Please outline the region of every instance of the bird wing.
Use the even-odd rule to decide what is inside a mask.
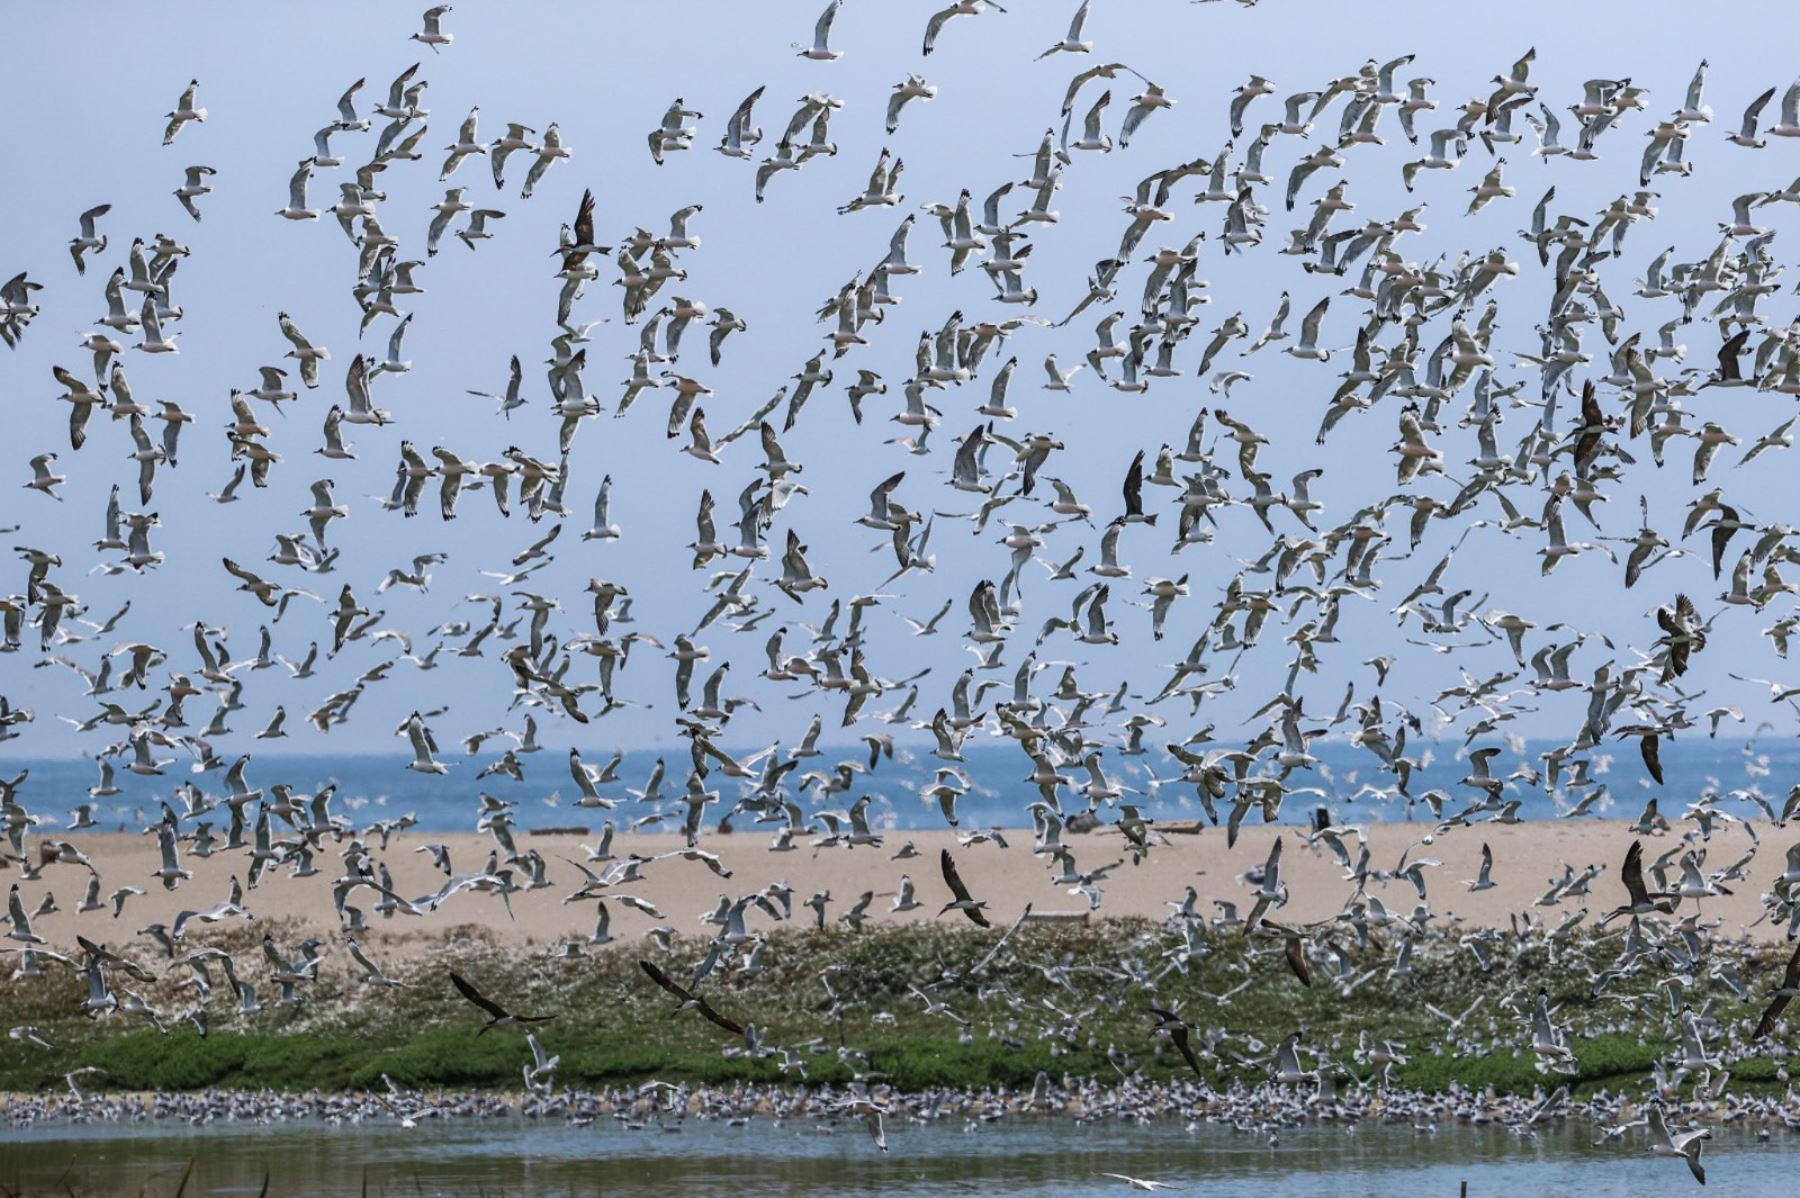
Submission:
[[[1142,497],[1144,451],[1140,450],[1133,459],[1124,483],[1123,492],[1128,515],[1142,515]]]
[[[464,998],[497,1019],[506,1016],[506,1011],[482,995],[468,982],[457,973],[452,970],[449,975],[454,986]]]
[[[693,995],[666,975],[655,963],[648,960],[640,960],[640,967],[657,985],[682,1001],[687,1002],[693,999]]]
[[[585,190],[579,207],[574,226],[575,237],[578,245],[593,246],[595,233],[594,218],[595,202],[591,190]]]
[[[827,47],[830,29],[843,0],[832,0],[816,21],[814,33],[815,47],[822,48]]]
[[[941,872],[946,884],[959,902],[971,901],[970,893],[960,877],[953,859],[948,849],[944,847],[941,851],[940,862]]]
[[[1741,131],[1741,136],[1748,138],[1754,138],[1756,124],[1763,109],[1773,97],[1776,89],[1771,86],[1745,109]]]
[[[1288,965],[1303,986],[1310,988],[1312,984],[1310,967],[1301,948],[1301,944],[1299,938],[1288,938],[1285,943],[1285,954]]]
[[[1648,900],[1642,872],[1642,841],[1634,841],[1627,853],[1620,875],[1621,880],[1627,889],[1633,905],[1645,904]]]
[[[1760,1018],[1755,1035],[1759,1040],[1773,1033],[1776,1023],[1791,1001],[1791,995],[1778,993],[1770,1002]],[[1800,984],[1800,945],[1795,950],[1789,960],[1779,989],[1790,990]]]
[[[1660,761],[1659,744],[1659,737],[1655,735],[1640,737],[1640,751],[1647,770],[1652,778],[1660,785],[1663,783],[1663,772]]]
[[[744,1034],[743,1026],[718,1012],[703,998],[692,993],[671,979],[654,963],[648,960],[640,960],[640,967],[657,985],[685,1003],[691,1003],[708,1020],[723,1029],[740,1036]]]

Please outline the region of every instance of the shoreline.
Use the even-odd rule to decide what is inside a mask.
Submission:
[[[1098,908],[1079,888],[1055,884],[1051,858],[1034,854],[1030,832],[1002,833],[1008,844],[959,845],[957,830],[915,830],[882,834],[882,844],[817,850],[798,838],[789,852],[770,852],[770,832],[742,828],[726,837],[710,830],[700,844],[717,862],[675,856],[684,842],[671,833],[619,833],[613,837],[610,862],[589,862],[583,848],[599,836],[516,834],[517,852],[542,856],[544,884],[533,890],[529,870],[516,867],[509,912],[499,901],[468,892],[453,896],[428,920],[382,915],[370,891],[349,900],[366,914],[365,945],[406,958],[425,951],[448,926],[479,922],[501,943],[528,947],[591,934],[594,907],[562,901],[584,882],[573,861],[599,872],[634,855],[642,858],[641,879],[612,889],[648,903],[656,914],[609,901],[612,937],[629,940],[660,926],[695,932],[719,901],[773,888],[789,890],[793,922],[817,923],[804,904],[814,893],[830,893],[824,921],[831,925],[867,891],[869,926],[905,926],[932,921],[949,894],[939,874],[938,853],[950,848],[963,878],[997,924],[1011,923],[1029,901],[1035,914],[1162,919],[1172,912],[1192,885],[1199,913],[1217,918],[1228,904],[1248,912],[1256,878],[1277,835],[1286,842],[1280,871],[1289,902],[1269,914],[1285,923],[1314,923],[1338,916],[1360,889],[1325,845],[1307,846],[1306,829],[1291,825],[1244,825],[1233,849],[1221,827],[1187,835],[1185,823],[1163,834],[1152,828],[1152,852],[1134,866],[1124,839],[1111,829],[1062,837],[1082,874],[1100,870]],[[1508,929],[1524,914],[1551,926],[1578,915],[1589,926],[1626,899],[1618,867],[1633,840],[1643,839],[1647,869],[1666,851],[1685,847],[1676,833],[1641,838],[1625,820],[1473,825],[1433,838],[1431,824],[1371,824],[1362,828],[1369,854],[1360,894],[1396,914],[1413,913],[1422,900],[1410,881],[1396,875],[1404,864],[1420,863],[1432,921],[1460,929]],[[105,910],[75,914],[86,870],[54,864],[20,890],[31,911],[53,890],[59,910],[32,920],[51,944],[73,944],[75,935],[150,946],[136,931],[157,922],[172,927],[181,910],[206,909],[225,897],[233,878],[246,879],[243,854],[182,855],[194,877],[168,892],[148,876],[157,862],[155,839],[131,833],[68,833],[98,871],[107,891],[129,881],[147,892],[128,897],[122,919]],[[422,846],[442,843],[457,874],[479,871],[495,842],[475,832],[438,835],[396,832],[386,852],[374,835],[365,844],[389,870],[395,891],[411,900],[437,893],[447,880]],[[1774,943],[1787,929],[1767,921],[1760,899],[1786,866],[1779,854],[1761,853],[1728,885],[1733,894],[1681,905],[1724,933]],[[306,935],[339,936],[329,878],[293,879],[285,869],[272,871],[242,898],[251,914],[296,920]],[[1738,856],[1741,834],[1727,826],[1715,832],[1708,847],[1716,861]],[[335,878],[344,845],[326,837],[314,867]],[[1484,842],[1493,850],[1492,888],[1473,892]],[[916,890],[917,909],[892,911],[903,874]],[[1577,886],[1546,903],[1555,883],[1567,875]],[[1341,832],[1348,852],[1361,855],[1355,833]],[[1670,885],[1680,878],[1680,867],[1670,860]],[[910,842],[917,856],[893,859]]]
[[[181,860],[194,876],[167,892],[148,877],[158,858],[155,838],[106,834],[71,839],[111,886],[143,876],[123,915],[71,912],[88,870],[57,863],[20,889],[29,909],[55,889],[62,911],[32,918],[51,949],[72,952],[80,934],[131,961],[107,974],[125,1009],[88,1021],[79,961],[0,985],[8,1025],[40,1029],[49,1047],[0,1039],[0,1088],[43,1096],[80,1068],[99,1086],[189,1094],[218,1086],[366,1094],[387,1075],[399,1086],[491,1092],[516,1086],[533,1053],[517,1027],[477,1036],[484,1017],[449,985],[453,969],[514,1010],[555,1016],[534,1029],[546,1053],[561,1056],[560,1084],[597,1088],[652,1079],[678,1084],[763,1086],[807,1066],[809,1081],[840,1085],[873,1074],[905,1093],[1027,1085],[1039,1072],[1105,1080],[1134,1071],[1161,1085],[1188,1073],[1148,1006],[1182,1011],[1210,1086],[1253,1086],[1269,1078],[1276,1046],[1298,1030],[1309,1067],[1369,1077],[1368,1034],[1406,1059],[1383,1071],[1393,1088],[1440,1094],[1459,1084],[1514,1095],[1567,1083],[1577,1095],[1638,1082],[1662,1062],[1681,1062],[1685,1020],[1702,1017],[1705,1068],[1668,1071],[1681,1095],[1703,1091],[1727,1071],[1744,1095],[1775,1093],[1786,1042],[1748,1036],[1790,953],[1784,927],[1753,923],[1784,861],[1762,853],[1728,895],[1596,928],[1625,895],[1614,864],[1638,835],[1618,821],[1465,827],[1421,845],[1422,825],[1339,830],[1351,851],[1369,854],[1358,883],[1329,851],[1290,825],[1246,826],[1233,848],[1222,830],[1161,836],[1135,867],[1116,831],[1063,837],[1084,872],[1110,864],[1097,913],[1050,876],[1028,837],[962,846],[953,832],[906,832],[862,847],[770,852],[763,834],[706,837],[717,863],[673,854],[682,842],[668,833],[614,837],[615,866],[637,857],[643,880],[602,888],[609,921],[597,944],[595,901],[565,902],[577,885],[580,837],[518,835],[518,851],[541,853],[548,883],[534,888],[519,865],[510,910],[494,894],[456,893],[429,918],[377,915],[373,891],[349,892],[371,926],[350,945],[331,903],[349,841],[323,840],[307,879],[275,872],[241,897],[253,919],[190,920],[181,943],[162,947],[136,930],[218,902],[246,862],[242,853]],[[441,887],[427,844],[446,844],[457,873],[480,873],[494,841],[470,832],[438,841],[401,832],[380,855],[402,896]],[[1649,959],[1716,920],[1678,1008]],[[1288,898],[1253,935],[1244,928],[1275,836]],[[649,982],[647,961],[754,1034],[722,1032]],[[994,926],[984,930],[951,910],[937,859],[947,849]],[[1568,1054],[1534,1054],[1534,1000],[1546,1002]],[[720,952],[719,904],[754,895],[739,939]],[[283,984],[263,937],[282,958],[317,952],[318,964]],[[1470,891],[1484,842],[1496,857],[1489,890]],[[1646,864],[1686,844],[1672,835],[1644,839]],[[1712,837],[1715,860],[1730,860],[1741,832],[1727,826]],[[902,873],[910,877],[917,906],[890,914]],[[1653,945],[1652,954],[1620,961],[1628,938]],[[1302,930],[1307,979],[1286,946]],[[1012,925],[1030,903],[1035,914],[1078,917]],[[1432,911],[1419,916],[1415,875],[1425,879]],[[842,919],[867,890],[866,920]],[[831,892],[822,922],[806,900]],[[1566,870],[1578,883],[1546,895]],[[239,1010],[240,980],[256,1009]],[[919,855],[893,860],[908,841]]]
[[[1342,1086],[1329,1090],[1272,1084],[1226,1092],[1189,1080],[1165,1083],[1126,1079],[1104,1084],[1046,1078],[1022,1089],[943,1087],[909,1093],[868,1087],[776,1083],[729,1087],[652,1084],[600,1089],[569,1087],[532,1095],[521,1090],[437,1089],[380,1093],[372,1091],[311,1092],[221,1090],[126,1092],[73,1100],[69,1096],[0,1091],[0,1127],[79,1126],[88,1122],[193,1122],[196,1117],[334,1123],[387,1119],[408,1128],[421,1120],[563,1120],[580,1127],[608,1118],[633,1131],[664,1119],[732,1122],[859,1119],[867,1105],[879,1106],[885,1117],[926,1123],[976,1111],[985,1122],[1001,1118],[1233,1123],[1248,1106],[1260,1110],[1259,1123],[1278,1127],[1384,1125],[1406,1121],[1422,1132],[1430,1125],[1531,1127],[1563,1121],[1608,1128],[1639,1118],[1650,1102],[1610,1089],[1579,1098],[1552,1087],[1526,1095],[1482,1093],[1461,1086],[1441,1091]],[[1709,1099],[1658,1098],[1671,1119],[1719,1125],[1745,1120],[1759,1121],[1759,1131],[1800,1134],[1800,1096],[1788,1091],[1780,1097],[1751,1095],[1730,1106]]]

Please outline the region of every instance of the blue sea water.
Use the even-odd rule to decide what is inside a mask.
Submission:
[[[283,782],[303,796],[335,783],[334,810],[361,826],[410,813],[426,832],[473,831],[476,796],[483,792],[513,802],[522,827],[598,826],[610,818],[621,830],[663,814],[679,820],[681,803],[647,804],[631,798],[626,789],[642,789],[657,760],[666,762],[665,796],[677,797],[691,767],[687,746],[627,751],[616,771],[620,781],[599,786],[602,795],[619,803],[616,811],[578,808],[565,748],[520,755],[525,780],[475,775],[501,751],[491,743],[475,756],[457,756],[447,777],[409,772],[406,754],[354,756],[257,754],[247,769],[249,784],[265,789]],[[1591,798],[1585,817],[1636,819],[1652,795],[1668,817],[1707,793],[1722,794],[1725,810],[1748,817],[1760,814],[1749,795],[1760,795],[1777,809],[1800,780],[1800,742],[1790,738],[1745,742],[1698,736],[1662,743],[1663,785],[1651,781],[1632,740],[1588,752],[1587,786],[1565,768],[1554,791],[1526,777],[1509,781],[1503,799],[1518,799],[1520,820],[1553,819]],[[1338,741],[1314,744],[1317,767],[1290,773],[1282,822],[1307,822],[1321,804],[1339,821],[1432,820],[1426,805],[1393,793],[1394,778],[1369,751]],[[797,791],[808,770],[828,775],[840,760],[869,765],[866,745],[825,747],[788,777],[789,789],[805,811],[846,807],[864,793],[872,796],[871,821],[895,828],[943,827],[937,803],[919,794],[942,764],[919,745],[901,745],[871,773],[857,773],[853,790],[824,796],[816,783]],[[961,827],[1030,827],[1026,806],[1041,796],[1025,778],[1031,764],[1012,744],[996,742],[964,749],[969,791],[956,804]],[[1191,786],[1177,782],[1179,764],[1158,749],[1137,758],[1106,753],[1103,764],[1147,815],[1167,822],[1207,817]],[[155,819],[158,803],[189,783],[216,800],[226,791],[221,771],[195,773],[183,758],[159,778],[116,773],[120,794],[98,800],[102,827],[136,829]],[[19,796],[32,812],[56,818],[86,798],[99,773],[93,760],[0,759],[0,774],[31,773]],[[1457,742],[1415,744],[1407,752],[1422,762],[1407,786],[1415,800],[1435,789],[1445,792],[1444,812],[1457,812],[1480,794],[1459,781],[1471,772]],[[1492,772],[1502,779],[1525,767],[1544,775],[1548,742],[1515,742],[1493,759]],[[712,820],[729,808],[741,784],[714,771],[706,783],[723,794]],[[597,746],[582,750],[588,767],[604,767],[613,751]],[[1064,809],[1079,809],[1084,800],[1063,790]],[[1082,784],[1086,773],[1076,766],[1064,772]]]

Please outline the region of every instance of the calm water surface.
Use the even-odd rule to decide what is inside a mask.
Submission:
[[[686,749],[628,751],[619,769],[620,783],[599,788],[622,805],[616,811],[586,810],[570,805],[572,787],[564,753],[547,750],[530,759],[524,783],[493,775],[479,783],[423,776],[402,769],[392,757],[259,754],[248,771],[252,786],[284,781],[309,794],[331,782],[340,786],[333,810],[361,826],[409,812],[418,819],[418,833],[473,830],[472,801],[478,788],[516,803],[523,827],[577,824],[597,829],[609,818],[622,830],[654,809],[627,799],[624,788],[643,786],[656,759],[664,758],[669,770],[664,791],[675,801],[686,773]],[[1753,745],[1696,735],[1662,750],[1666,785],[1660,789],[1665,816],[1706,792],[1757,786],[1777,807],[1800,772],[1800,738],[1766,738]],[[957,803],[963,826],[1030,827],[1025,806],[1041,796],[1023,779],[1024,760],[1010,747],[971,745],[963,765],[973,789]],[[1334,742],[1314,747],[1322,768],[1307,775],[1296,774],[1290,785],[1320,787],[1339,818],[1359,822],[1405,819],[1405,802],[1352,798],[1364,783],[1390,784],[1369,752]],[[894,828],[941,828],[944,822],[935,802],[918,797],[938,763],[913,745],[861,782],[857,792],[872,795],[871,822]],[[141,828],[179,784],[192,781],[216,801],[224,788],[220,774],[191,775],[185,761],[161,777],[138,777],[122,771],[114,778],[122,794],[101,804],[102,829]],[[1636,819],[1651,791],[1636,751],[1595,751],[1593,775],[1608,788],[1590,811],[1596,817]],[[97,777],[91,761],[18,759],[8,769],[30,768],[28,799],[38,799],[46,811],[76,803]],[[1413,796],[1437,787],[1462,796],[1458,782],[1469,770],[1450,742],[1416,749],[1424,764],[1411,775]],[[1180,766],[1154,750],[1142,758],[1112,759],[1107,768],[1129,786],[1146,789],[1146,770],[1166,779],[1180,774]],[[1147,814],[1172,821],[1200,817],[1192,786],[1169,785],[1153,800],[1140,797]],[[1519,786],[1507,796],[1521,800],[1520,819],[1551,819],[1578,795],[1549,796],[1539,787]],[[1523,757],[1507,749],[1491,765],[1503,777],[1520,764],[1537,765],[1549,742],[1527,742]],[[827,771],[836,760],[865,757],[865,747],[824,749],[811,765]],[[1283,822],[1306,822],[1315,799],[1304,795],[1283,806]],[[826,800],[811,790],[798,798],[804,808],[848,806],[843,795]],[[1761,815],[1748,804],[1727,799],[1725,808],[1744,816]],[[608,753],[583,746],[589,765],[605,765]],[[662,808],[679,816],[684,805],[672,800]],[[741,830],[761,830],[741,816]],[[727,803],[737,791],[726,787]]]
[[[1272,1149],[1262,1136],[1216,1127],[1076,1125],[1068,1121],[1016,1121],[966,1132],[959,1124],[889,1125],[890,1152],[878,1153],[859,1123],[756,1120],[744,1128],[690,1119],[678,1131],[624,1129],[608,1118],[587,1129],[505,1119],[402,1127],[389,1123],[336,1127],[307,1122],[271,1126],[59,1125],[0,1131],[0,1183],[20,1195],[69,1194],[174,1195],[191,1160],[187,1195],[258,1194],[267,1170],[270,1195],[625,1194],[732,1195],[1094,1195],[1132,1192],[1098,1174],[1116,1172],[1173,1183],[1181,1193],[1208,1195],[1454,1195],[1466,1179],[1469,1195],[1577,1195],[1587,1198],[1699,1191],[1682,1162],[1648,1156],[1640,1130],[1625,1144],[1596,1148],[1586,1126],[1555,1127],[1528,1141],[1499,1128],[1451,1127],[1429,1136],[1404,1125],[1293,1129]],[[1707,1150],[1708,1195],[1792,1195],[1800,1184],[1800,1143],[1785,1133],[1759,1144],[1750,1128],[1718,1128]]]

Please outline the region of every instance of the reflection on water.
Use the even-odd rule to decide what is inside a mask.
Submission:
[[[1641,1137],[1596,1148],[1589,1128],[1570,1124],[1525,1139],[1503,1128],[1449,1127],[1428,1135],[1405,1125],[1286,1129],[1272,1148],[1263,1133],[1165,1123],[1143,1126],[1026,1120],[974,1129],[948,1124],[889,1126],[889,1153],[878,1152],[859,1123],[755,1120],[743,1127],[698,1120],[632,1132],[608,1120],[587,1129],[501,1119],[402,1127],[389,1123],[334,1127],[308,1122],[258,1126],[222,1122],[203,1127],[156,1124],[45,1126],[0,1131],[0,1184],[19,1194],[174,1194],[192,1161],[186,1195],[258,1194],[267,1173],[270,1195],[622,1194],[753,1195],[1117,1194],[1129,1190],[1098,1175],[1109,1171],[1169,1182],[1188,1194],[1242,1194],[1254,1188],[1281,1195],[1454,1195],[1466,1179],[1471,1195],[1575,1194],[1596,1198],[1694,1186],[1682,1162],[1651,1158]],[[1761,1144],[1748,1128],[1717,1128],[1706,1155],[1710,1194],[1792,1194],[1796,1148],[1785,1135]]]

